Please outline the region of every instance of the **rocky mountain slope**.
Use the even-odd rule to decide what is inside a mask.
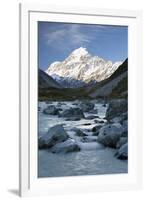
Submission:
[[[60,62],[55,62],[50,65],[46,71],[46,73],[52,77],[61,85],[66,88],[72,88],[83,87],[83,86],[92,82],[99,82],[111,76],[117,69],[122,62],[118,62],[112,63],[111,61],[107,61],[97,56],[93,56],[89,54],[86,48],[80,47],[72,52],[64,61]]]
[[[107,79],[102,81],[91,88],[90,88],[89,92],[89,96],[93,98],[100,97],[119,96],[123,96],[123,97],[127,96],[128,90],[128,59],[126,59],[112,75],[108,78]]]

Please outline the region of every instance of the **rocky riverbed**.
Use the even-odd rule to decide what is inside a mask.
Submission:
[[[128,169],[128,148],[127,141],[128,143],[127,124],[127,101],[122,99],[114,100],[106,103],[100,100],[80,101],[79,100],[73,101],[58,101],[39,102],[38,113],[39,126],[38,127],[38,146],[39,150],[38,157],[38,177],[55,177],[64,176],[87,175],[107,174],[122,173],[127,173]]]

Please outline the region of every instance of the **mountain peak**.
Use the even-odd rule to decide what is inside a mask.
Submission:
[[[51,64],[46,72],[51,76],[57,81],[65,87],[80,87],[82,83],[86,84],[92,81],[100,82],[101,81],[107,78],[118,68],[121,63],[120,62],[116,63],[113,64],[111,61],[107,61],[97,56],[93,56],[89,54],[85,47],[81,47],[76,49],[64,60],[64,61]]]
[[[83,56],[88,54],[88,52],[86,48],[82,47],[76,49],[71,53],[78,56]]]
[[[90,57],[90,55],[86,49],[87,48],[81,47],[79,48],[78,48],[73,51],[72,52],[65,60],[65,62],[69,63],[68,64],[80,62],[80,61],[89,57]]]

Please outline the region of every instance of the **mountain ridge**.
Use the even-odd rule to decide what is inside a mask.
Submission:
[[[121,61],[116,62],[112,64],[112,61],[107,61],[97,56],[93,56],[89,54],[86,48],[81,47],[77,49],[76,49],[63,61],[62,62],[56,61],[51,64],[45,72],[50,76],[56,80],[62,87],[69,88],[83,87],[84,85],[88,84],[93,81],[99,82],[105,79],[106,79],[112,75],[122,63]]]
[[[127,98],[128,92],[128,59],[126,59],[112,75],[108,78],[98,83],[94,83],[78,88],[47,88],[39,89],[39,99],[42,100],[49,100],[47,99],[54,100],[67,100],[86,99],[96,99],[101,98],[105,99],[116,98]]]

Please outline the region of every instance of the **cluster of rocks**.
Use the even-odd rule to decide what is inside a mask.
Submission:
[[[107,110],[106,115],[107,122],[104,126],[100,127],[101,126],[94,127],[93,132],[94,130],[94,134],[98,135],[97,141],[107,147],[114,148],[118,149],[115,155],[118,159],[128,159],[128,119],[127,108],[128,110],[127,100],[123,99],[119,99],[117,100],[113,100],[109,102],[109,106]]]
[[[39,149],[46,149],[50,150],[53,153],[66,153],[71,152],[80,151],[80,148],[74,139],[70,138],[69,136],[63,127],[63,125],[57,125],[50,128],[47,133],[41,136],[38,141],[38,145]]]
[[[63,125],[57,125],[55,126],[50,128],[47,133],[46,133],[40,137],[38,141],[38,145],[39,149],[46,149],[52,152],[53,153],[65,153],[77,151],[80,151],[80,148],[77,143],[74,139],[70,137],[63,127]],[[69,107],[63,108],[65,104],[62,102],[60,102],[56,105],[50,105],[47,101],[48,106],[42,112],[46,115],[56,115],[61,118],[65,118],[66,121],[75,121],[80,120],[85,118],[84,112],[92,112],[96,114],[97,114],[97,110],[94,110],[94,103],[87,101],[82,102],[78,101],[76,101],[71,105],[75,105],[73,107]],[[75,132],[75,136],[82,137],[84,141],[88,141],[88,137],[87,136],[83,131],[78,128],[73,128],[72,132]],[[87,117],[87,119],[93,119],[97,117],[97,115],[94,115],[90,117]]]
[[[128,115],[127,111],[128,107],[126,99],[118,99],[110,101],[106,113],[105,120],[98,119],[97,112],[99,112],[95,109],[95,105],[93,102],[87,101],[82,102],[78,101],[74,102],[75,107],[69,107],[62,109],[62,103],[60,102],[56,105],[48,105],[43,111],[44,114],[51,115],[56,115],[59,117],[65,118],[66,121],[75,121],[83,119],[93,120],[95,117],[94,124],[98,123],[89,131],[92,132],[92,137],[85,133],[81,129],[77,128],[70,129],[74,132],[76,137],[81,137],[80,141],[84,143],[89,142],[94,142],[96,141],[106,147],[118,149],[115,155],[117,159],[128,159]],[[38,143],[40,149],[47,149],[54,153],[64,153],[80,151],[80,148],[76,140],[70,137],[63,127],[63,125],[56,125],[48,130],[48,132],[40,137]],[[94,115],[90,115],[85,118],[85,112],[87,112]],[[91,125],[89,122],[82,125]]]
[[[63,106],[64,104],[60,102],[55,106],[56,105],[52,105],[46,106],[48,107],[43,110],[43,112],[44,114],[49,115],[58,115],[58,117],[62,117],[67,119],[64,120],[69,121],[77,121],[82,119],[85,118],[84,112],[89,112],[93,114],[97,114],[97,110],[93,108],[95,107],[94,103],[87,101],[83,101],[85,102],[76,102],[72,104],[77,106],[76,107],[72,107],[64,109],[61,108],[62,104]],[[98,117],[98,115],[90,115],[92,116],[87,116],[86,119],[93,119]]]
[[[54,105],[50,105],[42,111],[44,112],[42,113],[49,115],[58,115],[59,114],[59,110],[61,109],[55,107]]]

